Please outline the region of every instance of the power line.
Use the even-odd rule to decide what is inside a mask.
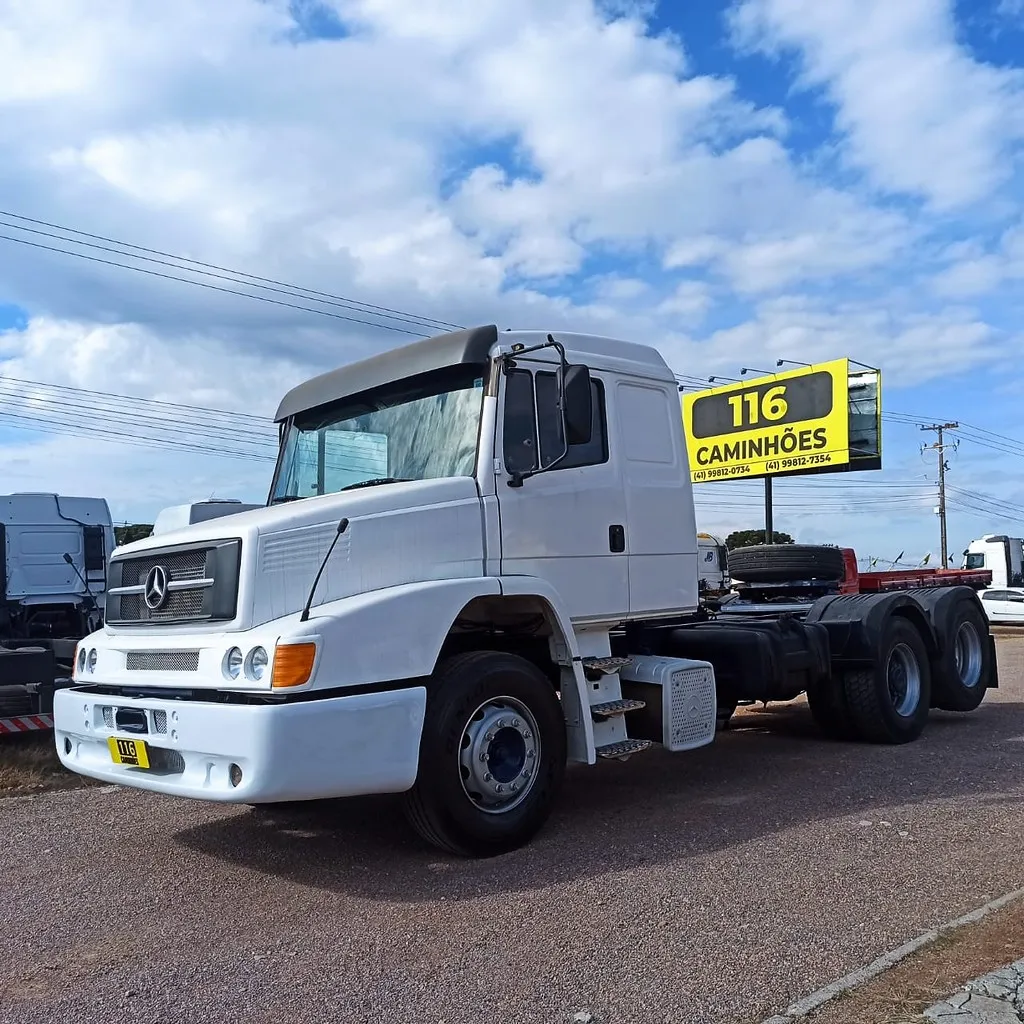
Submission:
[[[146,259],[119,250],[131,249],[209,270],[223,272],[209,276],[221,277],[225,274],[232,275],[231,279],[244,278],[262,285],[277,286],[269,290],[289,289],[289,293],[305,292],[307,296],[315,296],[328,303],[363,312],[373,312],[378,315],[445,329],[461,329],[460,325],[428,317],[423,317],[385,306],[368,303],[331,293],[245,272],[84,231],[0,209],[0,216],[55,229],[62,232],[109,243],[120,248],[114,249],[60,236],[15,224],[4,225],[20,231],[29,232],[70,242],[75,244],[118,253],[134,259]],[[163,263],[162,259],[149,262]]]
[[[127,269],[146,275],[189,284],[217,292],[249,298],[270,304],[318,314],[340,320],[366,325],[393,332],[419,337],[424,336],[413,331],[391,325],[375,322],[281,300],[191,279],[105,259],[3,234],[0,234],[0,240],[5,240],[106,265]]]
[[[273,425],[273,420],[269,417],[248,413],[158,400],[88,389],[74,386],[49,383],[6,375],[0,375],[0,381],[9,381],[33,387],[58,390],[76,396],[82,395],[108,399],[114,399],[173,410],[195,412],[234,419],[255,421],[261,425]]]

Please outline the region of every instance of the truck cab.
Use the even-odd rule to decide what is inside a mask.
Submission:
[[[805,619],[711,622],[698,597],[698,541],[676,376],[653,347],[582,334],[499,330],[492,325],[434,337],[318,376],[286,393],[277,410],[281,449],[265,506],[136,541],[113,552],[104,626],[79,644],[73,688],[55,695],[56,748],[65,767],[97,779],[178,796],[255,805],[372,793],[401,793],[409,821],[426,840],[455,854],[489,855],[521,845],[543,825],[568,763],[627,758],[657,743],[674,752],[712,743],[718,722],[744,700],[790,700],[807,691],[827,729],[843,719],[838,686],[857,692],[850,733],[879,742],[907,742],[919,735],[934,699],[974,706],[997,677],[982,612],[971,627],[970,656],[957,682],[932,684],[932,667],[953,673],[953,649],[939,640],[929,609],[901,595],[842,595],[865,607],[811,605]],[[958,604],[942,608],[943,621],[959,622]]]
[[[728,551],[726,545],[711,534],[700,532],[698,536],[698,560],[699,588],[702,595],[714,598],[727,594],[730,589],[730,580],[728,570]]]
[[[184,504],[170,506],[160,511],[155,519],[151,535],[156,536],[214,519],[262,507],[258,504],[242,502],[238,499],[207,499]]]
[[[0,734],[49,728],[53,692],[59,678],[65,680],[70,675],[77,641],[101,625],[105,599],[107,559],[114,548],[114,533],[108,503],[101,498],[67,496],[50,493],[17,493],[0,496]]]
[[[976,570],[989,570],[992,574],[991,586],[995,588],[1019,587],[1024,586],[1024,543],[1021,538],[1010,537],[1003,535],[988,535],[971,542],[963,554],[962,568]]]

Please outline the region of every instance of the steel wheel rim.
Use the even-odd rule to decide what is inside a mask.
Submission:
[[[921,673],[917,659],[912,649],[905,642],[894,646],[887,661],[886,670],[886,680],[891,702],[896,713],[903,718],[912,717],[919,705],[921,693]]]
[[[973,623],[964,621],[960,624],[955,637],[954,651],[956,668],[960,681],[965,687],[973,689],[980,683],[982,672],[982,645],[980,636]]]
[[[505,814],[522,803],[535,785],[541,750],[539,731],[534,714],[521,702],[508,696],[492,697],[480,705],[469,718],[461,736],[458,755],[461,783],[466,797],[476,809],[489,814]]]

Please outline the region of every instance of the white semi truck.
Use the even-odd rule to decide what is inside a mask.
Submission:
[[[662,356],[652,347],[579,334],[499,331],[487,326],[435,337],[321,375],[291,390],[279,405],[280,451],[266,507],[129,544],[113,553],[104,626],[78,646],[74,687],[55,695],[56,744],[67,768],[101,780],[177,796],[256,805],[376,793],[402,793],[409,820],[427,841],[462,856],[493,855],[525,843],[548,819],[568,762],[587,765],[640,753],[655,743],[680,752],[712,742],[718,720],[743,701],[791,701],[805,692],[817,722],[833,737],[899,744],[918,738],[933,707],[969,712],[997,682],[994,645],[974,591],[961,586],[895,593],[841,594],[712,617],[698,599],[697,534],[677,384]]]
[[[101,626],[105,597],[107,560],[114,548],[115,534],[106,499],[42,493],[0,494],[0,736],[50,728],[53,690],[69,680],[78,640]]]
[[[1020,538],[1011,537],[1004,535],[987,535],[971,542],[963,554],[962,568],[975,570],[986,569],[992,572],[991,588],[996,589],[1024,586],[1024,541]]]

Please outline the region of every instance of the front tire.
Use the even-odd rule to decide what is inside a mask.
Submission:
[[[436,669],[427,702],[416,783],[404,798],[405,812],[414,829],[431,844],[462,857],[488,857],[521,847],[544,825],[560,788],[566,766],[566,727],[560,703],[549,680],[530,662],[513,654],[484,651],[456,655]]]
[[[884,627],[876,668],[847,672],[844,677],[847,706],[857,731],[864,740],[877,743],[900,744],[917,740],[926,725],[931,701],[931,675],[928,654],[924,641],[916,627],[904,617],[892,616]]]

